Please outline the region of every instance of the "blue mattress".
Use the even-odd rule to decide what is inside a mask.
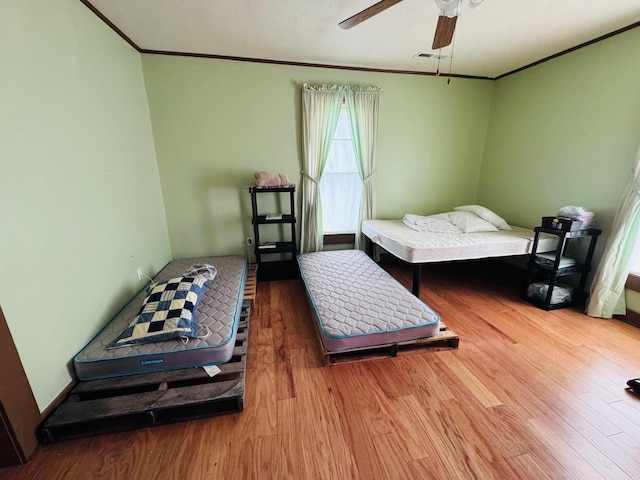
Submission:
[[[137,294],[95,338],[75,356],[74,365],[78,380],[86,380],[219,364],[229,361],[232,355],[242,307],[247,271],[246,259],[239,256],[222,256],[218,257],[205,257],[172,261],[155,276],[154,281],[162,281],[181,275],[191,265],[207,263],[216,267],[217,275],[202,297],[196,311],[198,323],[212,333],[205,339],[192,338],[185,345],[180,338],[139,345],[134,345],[112,349],[106,348],[129,324],[136,315],[146,295],[144,289]]]

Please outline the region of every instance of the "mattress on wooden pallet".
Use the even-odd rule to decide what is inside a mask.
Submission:
[[[302,254],[298,258],[301,273],[310,301],[323,345],[329,352],[339,352],[357,348],[396,343],[414,339],[431,337],[438,334],[440,325],[440,316],[423,302],[416,297],[360,250],[341,250]]]
[[[191,265],[207,263],[216,267],[218,273],[202,297],[196,311],[197,321],[204,331],[206,326],[211,333],[206,339],[191,338],[185,345],[180,338],[139,345],[134,345],[112,349],[106,348],[129,324],[136,315],[146,295],[145,289],[138,293],[90,343],[78,353],[74,359],[74,365],[78,379],[87,380],[218,364],[229,361],[232,355],[242,307],[247,271],[246,258],[238,256],[221,256],[219,257],[206,257],[172,261],[155,276],[154,281],[162,281],[181,275]]]

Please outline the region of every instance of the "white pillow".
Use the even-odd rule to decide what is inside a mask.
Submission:
[[[499,216],[489,209],[479,205],[466,205],[453,208],[456,211],[464,211],[471,212],[493,225],[497,228],[501,230],[511,230],[511,228],[504,219]]]
[[[447,214],[451,222],[459,228],[464,233],[491,232],[499,231],[496,227],[473,213],[466,211],[455,211],[453,212],[448,212]]]

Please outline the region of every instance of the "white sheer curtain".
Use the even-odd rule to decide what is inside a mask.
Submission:
[[[353,88],[345,97],[349,118],[355,155],[360,177],[363,182],[362,197],[355,235],[355,249],[361,248],[361,221],[374,218],[376,210],[376,191],[373,181],[376,170],[375,160],[379,113],[379,106],[381,89],[377,87],[364,87],[362,88]]]
[[[604,253],[597,268],[592,281],[589,300],[587,304],[586,312],[589,316],[605,318],[611,318],[613,314],[626,314],[624,294],[624,288],[630,268],[630,262],[638,235],[638,225],[640,218],[640,148],[637,154],[633,176],[626,188],[624,194],[613,221],[612,230],[606,244]]]
[[[303,157],[302,180],[301,229],[301,253],[321,251],[323,243],[322,218],[322,210],[319,192],[319,183],[321,179],[329,150],[331,146],[344,95],[345,87],[334,85],[311,86],[306,84],[303,86],[302,107]]]
[[[320,184],[320,193],[322,200],[322,226],[324,234],[337,234],[352,233],[356,231],[361,203],[363,185],[354,151],[353,142],[348,113],[345,104],[343,104],[338,121],[331,148],[327,157],[323,175]]]

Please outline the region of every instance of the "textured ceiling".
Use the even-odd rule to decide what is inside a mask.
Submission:
[[[435,72],[438,60],[417,57],[418,52],[433,53],[431,45],[439,12],[433,0],[405,0],[363,23],[348,30],[339,28],[337,23],[374,4],[376,0],[86,0],[142,50],[161,51],[376,69]],[[640,0],[486,0],[474,9],[467,8],[467,1],[463,0],[462,14],[459,18],[454,39],[452,70],[454,74],[494,78],[633,24],[640,22]],[[448,58],[440,64],[441,71],[449,71]],[[440,53],[451,56],[451,46]]]

